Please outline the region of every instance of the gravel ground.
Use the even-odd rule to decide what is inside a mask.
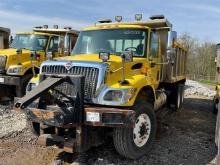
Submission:
[[[215,92],[216,93],[214,89],[216,89],[212,86],[201,84],[195,81],[189,80],[187,80],[185,86],[186,84],[185,89],[185,96],[196,95],[200,95],[204,96],[211,97],[215,96]]]
[[[28,164],[36,165],[40,164],[45,165],[49,164],[50,165],[54,164],[54,159],[63,160],[62,163],[60,161],[56,161],[56,163],[65,164],[129,164],[170,165],[194,165],[211,164],[212,159],[215,157],[217,150],[215,146],[214,139],[215,124],[216,116],[212,114],[211,110],[212,106],[212,98],[207,96],[207,91],[209,90],[214,93],[211,88],[203,87],[192,81],[187,81],[187,85],[185,93],[186,97],[181,111],[177,112],[172,112],[171,110],[167,109],[158,113],[158,131],[156,140],[153,148],[149,155],[147,155],[138,160],[134,161],[120,157],[115,150],[111,139],[107,140],[106,143],[98,147],[95,147],[84,153],[71,155],[63,153],[62,151],[54,147],[43,147],[36,144],[37,137],[34,136],[26,126],[26,119],[24,114],[9,110],[13,107],[6,105],[0,106],[0,165],[30,165]],[[197,93],[191,93],[194,88],[198,89]]]

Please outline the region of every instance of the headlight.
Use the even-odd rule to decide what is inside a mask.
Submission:
[[[23,71],[23,67],[18,67],[20,66],[16,67],[9,67],[8,72],[7,70],[7,74],[18,75],[16,74],[21,74]]]
[[[128,102],[132,99],[136,92],[137,91],[136,88],[129,88],[119,89],[107,88],[108,87],[104,88],[103,89],[99,94],[97,97],[98,98],[93,99],[94,103],[106,105],[120,105],[124,104]]]
[[[0,55],[0,67],[5,67],[6,63],[6,59],[8,58],[4,55]]]
[[[109,91],[105,94],[104,99],[106,101],[121,101],[123,93],[122,95],[122,91],[118,90],[111,90]]]

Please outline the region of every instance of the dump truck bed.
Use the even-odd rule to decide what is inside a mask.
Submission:
[[[175,48],[176,52],[174,57],[173,58],[173,62],[172,64],[170,63],[166,65],[163,65],[161,72],[161,82],[169,83],[173,83],[186,79],[186,63],[187,53],[186,49],[183,48],[180,44],[176,43],[175,44]]]

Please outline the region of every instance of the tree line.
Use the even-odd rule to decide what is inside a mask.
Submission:
[[[196,38],[191,37],[188,33],[184,33],[186,34],[181,35],[178,40],[180,43],[184,45],[188,52],[187,57],[187,64],[186,71],[188,78],[198,80],[204,80],[215,81],[216,69],[215,56],[216,58],[216,43],[215,43],[208,41],[201,42]]]

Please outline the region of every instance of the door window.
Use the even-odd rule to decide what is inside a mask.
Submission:
[[[158,35],[156,32],[152,32],[151,35],[151,40],[150,55],[153,59],[154,58],[158,57],[158,52],[159,44],[158,41],[159,41],[158,38],[159,40]]]
[[[50,43],[48,50],[49,51],[58,51],[59,41],[59,37],[55,36],[56,37],[52,37]]]

